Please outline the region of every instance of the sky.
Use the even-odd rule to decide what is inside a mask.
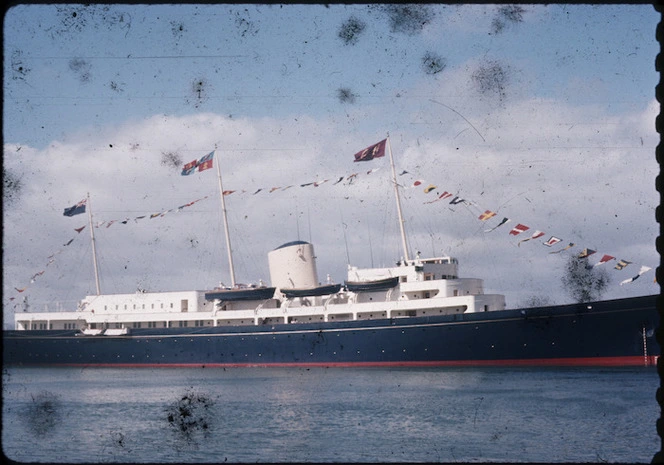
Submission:
[[[658,12],[650,5],[121,5],[22,5],[9,8],[4,17],[3,145],[3,327],[13,327],[13,315],[27,304],[32,311],[73,310],[82,298],[96,293],[88,212],[67,218],[63,211],[89,196],[102,294],[207,289],[230,281],[216,168],[182,176],[182,165],[212,152],[221,170],[227,211],[237,282],[270,282],[267,253],[285,243],[300,239],[314,244],[320,281],[344,282],[349,264],[360,267],[391,266],[403,256],[388,156],[356,164],[353,154],[388,137],[396,168],[410,255],[457,257],[460,277],[483,278],[486,293],[504,294],[510,309],[539,298],[556,305],[574,301],[561,281],[567,261],[587,248],[597,251],[587,259],[594,265],[605,254],[615,258],[601,266],[611,280],[601,297],[609,299],[658,293],[655,208],[658,204],[655,118],[660,108],[655,98]],[[517,236],[509,234],[518,223],[530,228]],[[485,209],[497,214],[484,222],[478,217]],[[550,248],[543,243],[552,236],[562,240]],[[619,259],[631,262],[624,269],[614,269]],[[523,243],[538,230],[546,234]],[[620,285],[643,271],[638,280]]]

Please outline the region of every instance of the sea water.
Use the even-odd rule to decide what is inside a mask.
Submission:
[[[416,368],[400,369],[336,368],[160,368],[5,368],[3,372],[2,449],[6,457],[19,462],[166,462],[170,463],[207,462],[626,462],[650,462],[661,444],[654,425],[660,413],[654,396],[660,379],[654,368],[605,369],[593,368],[542,369],[522,368]]]

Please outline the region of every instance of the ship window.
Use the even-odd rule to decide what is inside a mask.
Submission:
[[[455,289],[453,293],[454,296],[458,296],[458,290]]]
[[[161,303],[160,306],[160,308],[164,309],[163,308],[163,303]]]
[[[407,276],[401,276],[400,278],[400,282],[407,282]]]
[[[173,303],[170,303],[170,308],[173,308]]]
[[[145,309],[145,304],[142,304],[142,309]]]
[[[488,305],[484,305],[484,310],[485,312],[488,311]]]
[[[425,292],[424,294],[424,298],[428,298],[426,299],[430,298],[430,292]]]
[[[127,304],[125,304],[124,307],[125,310],[127,310]]]
[[[183,299],[182,301],[181,299],[181,312],[188,312],[188,301],[187,299]]]
[[[104,310],[107,310],[107,306],[105,304],[104,306]]]
[[[119,309],[119,305],[116,305],[115,308],[117,311]]]
[[[151,304],[151,309],[154,309],[154,304]]]
[[[90,326],[91,329],[96,329],[96,323],[91,323]]]
[[[167,327],[167,322],[163,322],[163,327]]]

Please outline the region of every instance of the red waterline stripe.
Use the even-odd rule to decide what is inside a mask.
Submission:
[[[507,367],[512,366],[563,366],[567,367],[574,366],[602,367],[641,366],[656,366],[658,356],[624,356],[622,357],[600,357],[566,358],[526,359],[498,360],[471,360],[449,361],[416,361],[410,362],[406,361],[388,362],[322,362],[308,363],[304,362],[282,363],[143,363],[110,363],[106,364],[98,363],[84,363],[42,364],[46,366],[95,367],[102,368],[193,368],[197,367],[208,368],[272,367],[466,367],[499,366]]]

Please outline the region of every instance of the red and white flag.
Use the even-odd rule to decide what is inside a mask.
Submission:
[[[554,236],[551,236],[551,238],[544,242],[543,245],[551,247],[552,246],[562,241],[563,240]]]
[[[354,155],[355,162],[366,161],[373,160],[371,159],[382,157],[385,155],[385,150],[387,138],[375,144],[370,146],[359,152]]]
[[[531,229],[527,226],[519,223],[513,228],[512,229],[509,234],[515,236],[529,229]]]
[[[516,245],[520,246],[520,243],[524,242],[541,237],[545,234],[543,231],[536,230],[531,237],[522,240]]]

